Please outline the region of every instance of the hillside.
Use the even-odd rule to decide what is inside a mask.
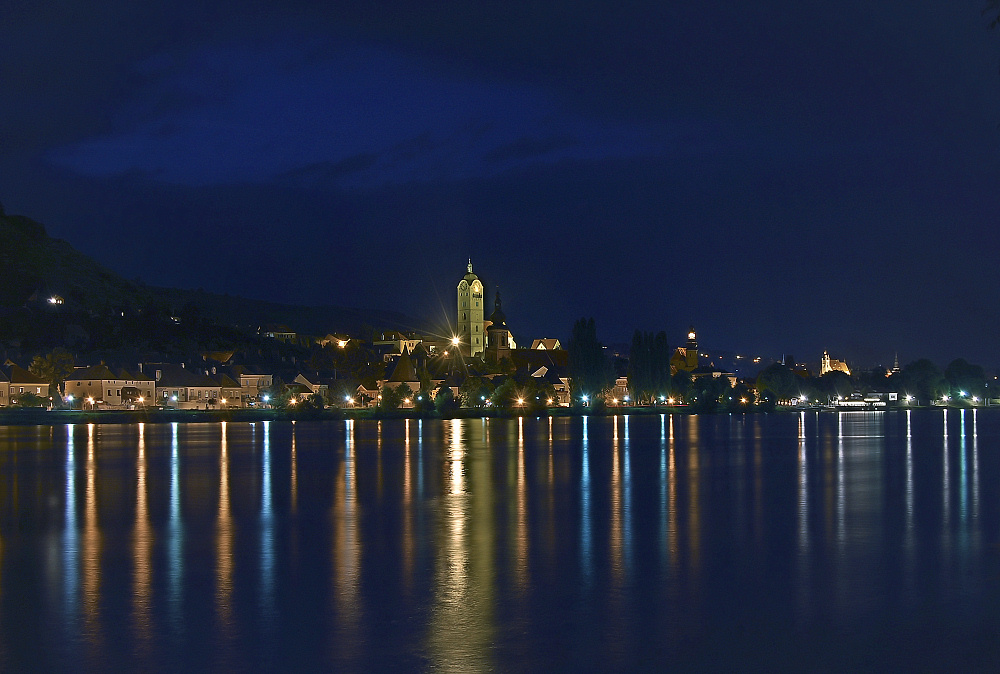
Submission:
[[[184,316],[197,318],[188,322],[188,329],[211,324],[236,328],[232,334],[252,334],[262,325],[283,324],[300,333],[322,335],[331,332],[361,333],[371,329],[392,329],[415,330],[421,327],[415,320],[398,313],[335,307],[311,307],[288,305],[192,290],[153,287],[127,280],[76,250],[68,242],[49,237],[43,225],[23,216],[7,215],[0,211],[0,266],[6,276],[0,288],[0,340],[32,349],[64,344],[69,348],[85,349],[93,340],[65,338],[66,334],[80,334],[79,325],[91,336],[107,331],[107,326],[92,324],[99,317],[146,317],[146,323],[156,316]],[[48,298],[60,296],[65,302],[59,306],[48,305]],[[118,344],[124,347],[127,341],[119,335]],[[196,343],[201,335],[188,334]]]
[[[26,217],[0,214],[0,269],[4,270],[4,281],[0,286],[0,310],[22,307],[34,298],[43,300],[51,295],[59,295],[69,303],[93,311],[102,311],[111,306],[137,306],[148,300],[148,292],[108,270],[76,250],[65,241],[48,237],[44,226]]]

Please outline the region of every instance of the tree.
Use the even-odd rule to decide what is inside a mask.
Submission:
[[[947,392],[949,388],[948,382],[938,367],[928,359],[921,359],[906,365],[900,373],[903,393],[915,396],[918,400],[929,401],[939,398]]]
[[[714,412],[722,403],[728,405],[731,393],[730,380],[726,377],[701,376],[694,379],[687,393],[687,402],[698,412]]]
[[[512,377],[508,377],[503,383],[494,390],[490,399],[492,406],[502,409],[509,409],[516,406],[519,396],[523,399],[523,395],[518,390],[517,384]]]
[[[629,390],[632,397],[637,403],[647,403],[656,399],[661,395],[667,395],[671,388],[670,359],[671,354],[667,341],[666,333],[662,330],[654,337],[652,333],[643,333],[636,329],[630,349],[628,371]]]
[[[31,373],[43,379],[50,384],[50,390],[56,390],[59,386],[75,369],[75,363],[72,355],[60,346],[43,356],[36,356],[28,367]]]
[[[773,363],[759,373],[757,380],[758,391],[772,393],[778,401],[790,399],[798,395],[800,381],[797,375],[788,367],[780,363]]]
[[[395,389],[395,391],[399,398],[401,404],[408,399],[412,402],[415,396],[414,392],[408,384],[401,381]]]
[[[442,414],[447,414],[459,408],[459,402],[450,386],[443,384],[437,390],[434,399],[434,405],[436,410]]]
[[[388,383],[383,386],[381,393],[381,397],[379,403],[379,407],[386,409],[398,409],[402,403],[403,397],[398,388],[393,388]]]
[[[19,393],[15,401],[11,402],[18,407],[42,407],[46,403],[45,399],[31,392]]]
[[[586,319],[581,318],[574,324],[570,341],[567,346],[570,374],[574,400],[580,400],[584,394],[592,400],[598,398],[611,386],[614,379],[611,365],[606,356],[602,344],[597,340],[596,330],[593,318]]]
[[[981,366],[972,364],[962,358],[954,359],[946,368],[944,375],[951,388],[952,395],[957,396],[965,395],[983,397],[986,389],[986,379],[984,370]]]
[[[843,372],[834,370],[826,373],[815,381],[816,388],[821,394],[827,396],[830,400],[838,397],[847,398],[854,390],[850,376]]]
[[[485,406],[485,401],[490,398],[493,390],[490,380],[475,376],[470,376],[465,379],[460,388],[460,399],[463,406],[471,408],[480,408]]]

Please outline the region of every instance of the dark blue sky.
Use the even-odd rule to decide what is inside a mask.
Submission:
[[[439,322],[454,312],[454,289],[469,256],[491,289],[499,282],[508,319],[518,337],[567,336],[576,317],[593,315],[604,341],[626,341],[634,329],[666,330],[677,344],[693,322],[706,346],[817,360],[823,348],[858,365],[930,356],[942,365],[960,355],[990,366],[1000,364],[1000,284],[997,272],[1000,154],[1000,34],[987,30],[981,2],[617,2],[613,3],[379,2],[119,2],[14,2],[0,24],[0,196],[9,212],[27,214],[117,272],[154,284],[193,287],[293,303],[378,306]]]

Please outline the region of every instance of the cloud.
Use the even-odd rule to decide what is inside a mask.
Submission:
[[[333,49],[316,49],[314,45],[290,45],[291,40],[264,48],[218,47],[193,52],[178,63],[163,54],[137,65],[136,70],[146,82],[127,105],[116,112],[116,131],[54,150],[48,155],[51,162],[91,178],[130,174],[182,185],[200,185],[265,182],[316,176],[316,167],[324,167],[326,179],[340,187],[364,187],[388,184],[478,177],[532,164],[567,159],[604,159],[656,154],[663,150],[653,129],[587,118],[564,108],[551,92],[525,84],[476,80],[425,59],[379,47],[346,44]]]

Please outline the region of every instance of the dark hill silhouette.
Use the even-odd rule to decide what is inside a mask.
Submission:
[[[66,241],[49,237],[43,225],[27,217],[5,214],[0,208],[0,269],[4,269],[5,279],[0,286],[0,316],[45,308],[50,297],[59,296],[63,301],[60,310],[67,313],[96,315],[118,310],[135,310],[156,305],[177,315],[194,310],[201,318],[250,330],[268,324],[284,324],[299,333],[321,335],[335,331],[369,337],[361,332],[369,329],[420,330],[425,326],[402,313],[330,306],[318,307],[287,305],[203,291],[153,287],[124,278],[76,250]]]

